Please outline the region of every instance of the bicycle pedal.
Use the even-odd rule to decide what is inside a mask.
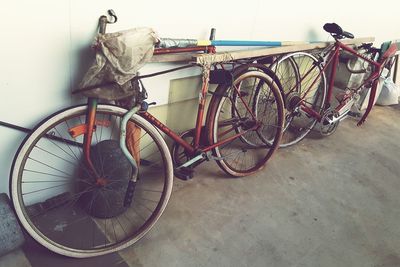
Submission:
[[[186,167],[182,167],[178,169],[175,169],[174,172],[174,176],[178,178],[185,181],[192,179],[194,176],[194,170],[191,168]]]

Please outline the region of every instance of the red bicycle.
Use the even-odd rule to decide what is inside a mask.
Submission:
[[[339,122],[348,115],[353,105],[357,103],[361,90],[371,89],[367,108],[357,125],[362,125],[373,107],[379,78],[385,68],[390,69],[394,56],[398,48],[396,43],[392,44],[383,54],[379,54],[380,49],[375,48],[370,44],[363,44],[355,49],[341,42],[342,38],[354,38],[353,34],[342,30],[340,26],[334,23],[326,23],[323,28],[335,39],[334,43],[322,51],[317,53],[297,52],[283,56],[272,68],[280,80],[283,88],[283,94],[286,110],[286,122],[285,129],[280,146],[285,147],[301,141],[319,122],[319,130],[322,135],[330,135],[337,129]],[[346,53],[361,61],[355,66],[351,66],[350,60],[346,66],[351,73],[364,74],[364,78],[360,84],[337,93],[333,100],[335,78],[340,55]],[[328,86],[325,75],[330,70]]]
[[[204,112],[210,80],[221,78],[218,74],[224,62],[214,64],[188,65],[184,67],[201,67],[203,83],[199,95],[197,118],[193,129],[180,134],[176,133],[150,114],[148,108],[152,103],[146,103],[147,94],[145,88],[137,81],[146,77],[137,77],[129,81],[126,86],[134,89],[134,108],[130,111],[114,105],[99,103],[99,99],[91,97],[86,104],[72,107],[59,111],[45,119],[25,138],[14,159],[11,176],[10,191],[16,213],[22,225],[31,236],[42,245],[57,253],[73,257],[92,257],[120,250],[135,243],[153,227],[165,209],[172,191],[173,171],[182,178],[190,178],[193,173],[193,167],[206,160],[215,160],[224,171],[233,176],[249,175],[262,169],[279,145],[284,125],[284,105],[276,77],[267,73],[251,70],[232,75],[219,83],[212,95],[207,113]],[[171,155],[159,130],[175,141]],[[100,29],[104,32],[107,18],[103,15]]]

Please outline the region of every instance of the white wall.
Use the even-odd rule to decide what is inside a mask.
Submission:
[[[0,31],[2,35],[0,46],[0,89],[1,95],[0,120],[14,123],[26,127],[32,127],[47,115],[76,101],[70,94],[71,88],[76,86],[88,65],[91,54],[89,47],[97,30],[98,17],[111,8],[115,10],[119,18],[118,23],[109,27],[107,31],[116,31],[132,27],[145,26],[153,27],[162,37],[179,37],[207,39],[211,27],[217,28],[217,39],[290,40],[327,40],[329,36],[321,30],[323,23],[335,21],[356,36],[375,36],[378,41],[400,38],[400,4],[394,0],[374,4],[386,5],[381,7],[372,6],[372,2],[339,0],[333,1],[312,0],[294,1],[266,1],[258,0],[236,1],[220,0],[185,1],[181,0],[159,1],[134,1],[130,0],[110,1],[101,0],[93,1],[63,0],[54,1],[46,0],[29,1],[25,0],[3,0],[2,5]],[[9,171],[14,153],[25,134],[0,126],[0,192],[7,192]],[[164,104],[168,96],[168,80],[175,77],[193,75],[190,70],[150,80],[146,82],[153,100]],[[165,65],[154,64],[144,68],[143,73],[165,69]],[[366,19],[364,15],[374,12],[374,18]]]

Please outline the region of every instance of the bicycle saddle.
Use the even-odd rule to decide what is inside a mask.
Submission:
[[[323,29],[329,33],[336,39],[342,39],[346,37],[347,38],[353,39],[354,37],[354,35],[353,34],[343,30],[338,24],[334,23],[326,23],[323,27]]]

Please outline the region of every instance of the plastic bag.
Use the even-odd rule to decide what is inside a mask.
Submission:
[[[381,92],[377,100],[376,104],[381,105],[392,105],[397,104],[399,103],[398,99],[400,95],[400,88],[394,83],[390,77],[389,77],[384,80],[384,81]]]
[[[86,73],[77,91],[88,97],[95,97],[110,100],[118,100],[133,95],[138,88],[138,83],[130,80],[137,75],[138,70],[152,57],[155,43],[159,40],[156,34],[151,28],[135,28],[119,32],[102,34],[97,35],[95,46],[96,48],[96,57],[92,65]],[[86,88],[91,90],[83,91]]]

